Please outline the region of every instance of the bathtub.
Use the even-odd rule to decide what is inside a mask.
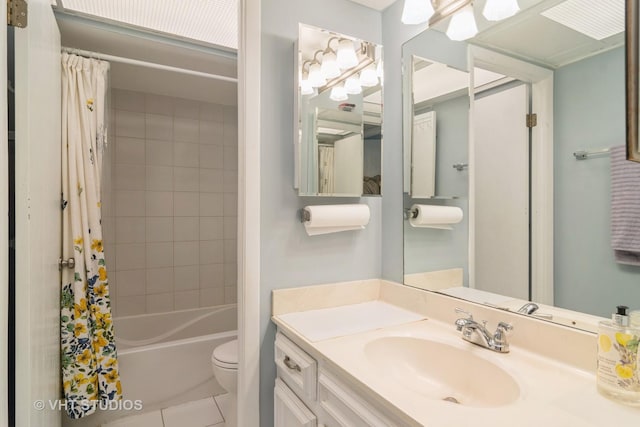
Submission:
[[[142,411],[134,410],[118,410],[100,411],[82,420],[71,420],[63,415],[63,426],[83,427],[96,426],[127,415],[133,415],[225,393],[214,377],[211,367],[211,353],[216,346],[236,338],[237,334],[237,310],[235,304],[227,305],[155,314],[128,316],[114,319],[114,325],[123,395],[124,400],[142,402]]]

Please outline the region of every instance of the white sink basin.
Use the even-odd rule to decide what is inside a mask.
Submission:
[[[364,350],[366,356],[379,370],[380,375],[388,376],[397,384],[407,388],[416,393],[432,399],[445,401],[473,407],[495,407],[509,404],[518,399],[520,392],[518,384],[508,373],[494,364],[471,353],[443,343],[424,339],[394,336],[379,338],[367,343]],[[504,356],[496,353],[496,358]]]

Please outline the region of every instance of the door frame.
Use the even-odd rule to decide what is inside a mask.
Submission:
[[[532,128],[531,151],[531,239],[531,268],[532,300],[543,304],[552,305],[554,300],[553,265],[553,175],[553,83],[554,71],[496,52],[472,44],[468,52],[469,68],[479,67],[515,78],[531,85],[532,112],[537,114],[537,126]],[[475,264],[475,212],[474,208],[476,191],[475,186],[475,171],[473,162],[469,164],[469,286],[474,288]],[[474,135],[470,131],[469,140],[469,160],[475,157],[475,144]],[[473,124],[474,104],[470,102],[469,125]],[[473,73],[471,73],[470,91],[474,89]]]

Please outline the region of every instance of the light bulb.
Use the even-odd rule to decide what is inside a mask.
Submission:
[[[356,77],[352,76],[348,78],[347,79],[345,83],[345,90],[347,94],[351,94],[354,95],[359,94],[362,92],[362,88],[360,84],[360,80]]]
[[[414,25],[417,24],[427,23],[434,13],[434,9],[430,0],[405,0],[401,19],[404,24]]]
[[[300,87],[302,96],[303,95],[310,95],[314,93],[314,89],[310,82],[308,78],[304,79],[304,77],[300,82]]]
[[[353,42],[350,40],[344,39],[339,42],[337,53],[337,62],[340,69],[348,69],[354,67],[358,65],[358,61]]]
[[[335,53],[331,52],[323,54],[322,61],[321,70],[322,74],[325,79],[331,79],[339,76],[341,73],[340,69],[338,65]]]
[[[309,76],[308,80],[312,87],[320,87],[326,85],[326,79],[323,77],[320,64],[316,63],[311,65],[309,69]]]
[[[473,7],[469,4],[453,15],[449,24],[446,34],[451,40],[460,41],[468,39],[474,36],[478,33],[478,29],[475,20]]]
[[[375,69],[373,64],[368,66],[361,72],[360,77],[360,83],[362,87],[372,87],[378,85],[378,77]]]
[[[333,87],[330,94],[330,99],[334,101],[345,101],[349,98],[348,97],[347,93],[343,84],[341,84]]]
[[[487,1],[483,10],[483,14],[486,19],[490,21],[497,21],[505,19],[514,15],[520,10],[518,4],[517,0],[487,0]]]

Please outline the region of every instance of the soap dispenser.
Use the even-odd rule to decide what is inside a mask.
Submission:
[[[599,322],[598,346],[597,387],[599,392],[607,397],[629,405],[640,406],[640,370],[639,351],[640,329],[630,324],[630,319],[627,306],[618,306],[610,321],[603,321]]]

